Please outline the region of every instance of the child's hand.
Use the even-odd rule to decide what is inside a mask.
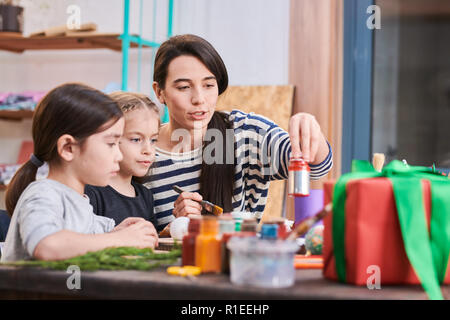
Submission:
[[[120,246],[128,246],[142,248],[155,248],[158,244],[158,236],[155,228],[151,222],[142,219],[142,220],[131,224],[119,230],[115,233],[120,244]]]
[[[113,231],[118,231],[140,221],[147,221],[143,218],[139,217],[131,217],[124,219],[121,223],[114,228]]]
[[[174,207],[173,214],[176,218],[184,216],[188,216],[190,214],[194,214],[201,215],[202,209],[202,205],[197,201],[203,201],[202,196],[198,193],[182,192],[174,203]]]

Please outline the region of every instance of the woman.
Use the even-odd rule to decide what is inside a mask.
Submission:
[[[249,114],[236,110],[227,113],[214,111],[218,97],[228,87],[228,75],[223,61],[212,45],[202,38],[192,35],[179,35],[171,38],[162,44],[157,53],[155,59],[153,88],[159,101],[168,106],[170,122],[161,127],[156,148],[156,159],[153,167],[149,172],[149,182],[145,185],[153,191],[155,202],[155,212],[158,222],[157,230],[161,230],[177,217],[201,213],[202,208],[197,201],[204,199],[223,207],[226,213],[234,210],[253,212],[256,218],[260,218],[265,207],[270,180],[288,179],[287,169],[290,157],[302,157],[310,163],[312,179],[317,179],[328,172],[332,165],[332,153],[329,145],[321,132],[319,124],[312,115],[301,113],[296,114],[290,119],[289,134],[283,130],[270,120],[259,115]],[[171,189],[173,185],[177,185],[186,191],[179,195]]]

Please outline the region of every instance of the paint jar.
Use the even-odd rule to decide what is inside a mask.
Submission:
[[[255,218],[252,218],[248,219],[244,219],[241,225],[241,232],[254,232],[256,235],[258,223]]]
[[[219,236],[221,236],[225,233],[235,232],[235,222],[231,215],[229,214],[223,214],[218,218],[219,220]]]
[[[200,226],[200,232],[196,239],[195,258],[195,265],[201,268],[202,273],[219,273],[221,269],[221,245],[218,233],[219,229],[218,218],[211,216],[203,216]]]
[[[237,232],[241,231],[241,226],[244,219],[247,219],[252,218],[252,214],[251,212],[243,211],[234,211],[230,213],[235,221],[235,231]]]
[[[264,223],[267,224],[275,224],[278,226],[277,231],[277,238],[280,239],[284,239],[288,236],[289,232],[287,228],[285,223],[285,219],[280,217],[274,217]]]
[[[195,265],[195,249],[196,239],[199,233],[202,216],[198,215],[189,215],[188,233],[183,237],[182,242],[182,266],[188,265],[193,266]]]
[[[242,237],[240,238],[248,237],[252,237],[256,236],[256,232],[232,232],[228,233],[224,233],[222,236],[221,241],[221,272],[225,274],[229,274],[230,255],[230,251],[227,246],[228,241],[232,237]]]
[[[278,236],[278,225],[276,224],[268,223],[264,223],[261,228],[260,237],[261,239],[266,240],[276,240]]]
[[[244,238],[236,237],[232,237],[228,242],[227,247],[231,250],[230,265],[230,274],[231,282],[235,284],[269,288],[275,288],[288,287],[293,285],[295,281],[295,277],[294,256],[299,247],[295,241],[277,240],[271,241],[267,241],[254,237],[248,237]]]
[[[288,196],[302,197],[309,196],[310,188],[310,168],[307,162],[300,158],[291,158],[289,164],[288,171],[289,169],[288,188]]]

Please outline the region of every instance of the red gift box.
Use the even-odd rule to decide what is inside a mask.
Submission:
[[[387,178],[355,179],[349,181],[346,186],[345,225],[345,244],[346,282],[358,285],[366,285],[373,272],[370,266],[378,266],[380,271],[380,284],[421,284],[409,261],[405,251],[391,181]],[[334,280],[338,279],[336,269],[332,235],[333,228],[332,224],[333,214],[328,214],[324,220],[324,243],[323,248],[324,266],[323,273],[324,277]],[[423,196],[429,231],[431,212],[431,198],[429,181],[423,179],[422,184]],[[335,181],[324,182],[324,202],[328,203],[332,201],[333,190]],[[444,284],[450,284],[450,274],[447,269]]]

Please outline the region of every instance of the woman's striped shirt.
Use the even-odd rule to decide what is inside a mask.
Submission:
[[[253,113],[248,114],[238,110],[234,110],[229,113],[229,118],[233,125],[231,135],[234,139],[234,150],[236,159],[233,206],[233,211],[251,211],[256,218],[261,218],[267,199],[269,185],[271,180],[280,180],[288,178],[288,167],[291,148],[289,134],[269,119]],[[149,172],[148,182],[144,185],[153,191],[154,199],[154,208],[157,221],[157,229],[161,230],[174,219],[172,212],[178,195],[171,187],[176,184],[188,192],[199,192],[200,188],[199,182],[202,160],[202,149],[200,148],[184,153],[171,153],[156,147],[156,157],[153,165]],[[310,173],[311,179],[316,180],[328,173],[332,166],[332,153],[330,145],[329,154],[323,162],[317,165],[310,165]]]

